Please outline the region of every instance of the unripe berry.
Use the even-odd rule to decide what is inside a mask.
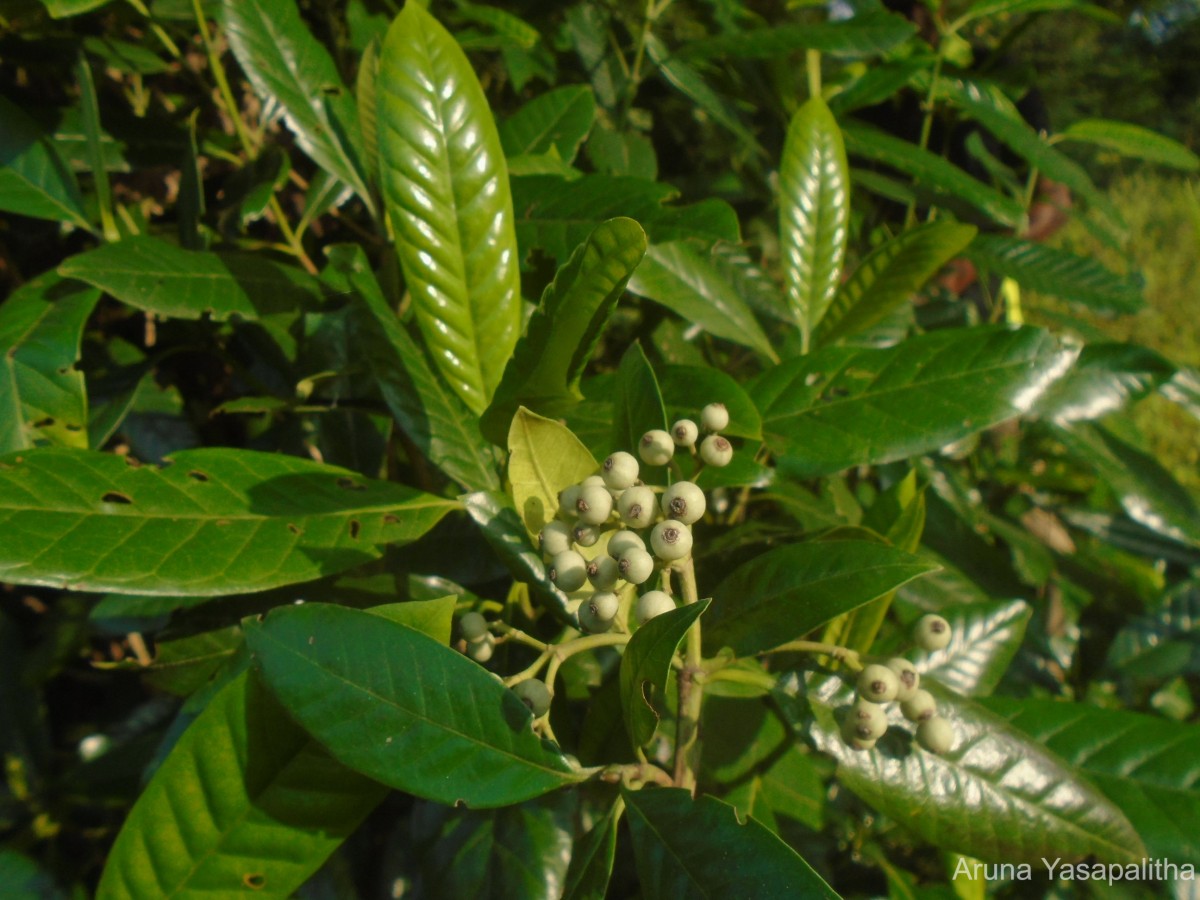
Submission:
[[[513,685],[512,690],[521,701],[529,708],[535,719],[544,715],[549,709],[552,696],[550,690],[543,681],[536,679],[529,679]]]
[[[864,751],[873,749],[876,744],[876,739],[872,738],[864,738],[859,735],[856,721],[852,717],[848,716],[842,725],[841,732],[843,740],[848,744],[855,749]]]
[[[899,657],[888,660],[887,665],[897,676],[899,680],[899,687],[895,699],[901,702],[911,699],[918,690],[920,679],[919,672],[909,660]]]
[[[706,509],[706,499],[703,490],[690,481],[681,481],[673,484],[664,492],[661,503],[661,507],[666,517],[690,525],[702,518]]]
[[[719,432],[725,429],[729,423],[729,414],[724,404],[720,403],[712,403],[705,406],[701,413],[701,423],[708,432]]]
[[[595,526],[584,523],[577,523],[572,531],[572,535],[574,542],[583,547],[590,547],[594,545],[598,542],[600,535],[600,530]]]
[[[860,697],[873,703],[883,703],[895,699],[899,686],[899,680],[896,674],[889,668],[883,665],[872,664],[865,667],[860,674],[856,685]]]
[[[676,605],[673,599],[663,591],[654,590],[646,593],[639,597],[635,607],[635,617],[638,623],[643,625],[650,620],[664,613],[676,609]]]
[[[607,486],[604,479],[599,473],[585,477],[580,483],[580,487],[585,488],[591,486]]]
[[[543,553],[551,558],[557,554],[571,549],[572,529],[562,521],[554,520],[545,525],[540,534],[540,543]]]
[[[947,620],[940,616],[932,614],[926,614],[916,624],[913,631],[914,642],[922,649],[928,651],[933,651],[941,649],[947,646],[951,639],[951,629]]]
[[[583,602],[578,611],[580,624],[584,630],[590,633],[599,633],[608,631],[612,626],[619,608],[619,600],[616,594],[609,592],[597,592]]]
[[[484,640],[489,633],[488,624],[484,616],[477,612],[472,611],[464,614],[459,621],[459,628],[463,638],[469,642],[478,642]]]
[[[634,546],[625,551],[617,562],[617,567],[620,577],[632,584],[641,584],[646,582],[652,575],[654,571],[654,558],[645,550]]]
[[[606,555],[601,555],[590,561],[587,566],[587,578],[594,588],[601,591],[610,591],[616,584],[619,576],[617,561]]]
[[[689,419],[681,419],[674,423],[671,429],[671,436],[675,444],[680,447],[693,447],[699,435],[699,430],[695,422]]]
[[[926,690],[918,689],[911,698],[901,703],[901,711],[908,720],[919,723],[935,716],[937,707],[934,697]]]
[[[613,500],[607,488],[602,485],[589,485],[581,489],[576,507],[580,521],[587,524],[596,525],[604,523],[612,512]]]
[[[577,514],[576,506],[582,487],[578,484],[574,484],[561,491],[559,495],[559,502],[560,512],[565,516],[573,520]]]
[[[495,644],[492,635],[488,634],[482,640],[474,642],[468,642],[466,649],[466,654],[473,660],[481,664],[489,661],[493,656]]]
[[[627,529],[616,532],[610,539],[608,545],[608,552],[611,557],[618,559],[627,551],[634,548],[644,550],[645,546],[644,540],[635,532]]]
[[[548,573],[550,580],[560,589],[567,592],[576,590],[583,586],[587,577],[585,560],[578,552],[571,550],[557,554],[554,558]]]
[[[916,735],[918,743],[928,751],[937,754],[944,754],[952,748],[954,741],[954,732],[951,723],[942,717],[934,715],[920,723],[917,728]]]
[[[655,526],[651,534],[651,544],[655,555],[665,561],[672,561],[684,558],[690,553],[692,546],[692,535],[690,529],[679,521],[669,519]]]
[[[618,451],[607,457],[602,466],[602,476],[605,483],[610,489],[623,490],[633,485],[639,476],[639,464],[633,455],[624,451]]]
[[[653,490],[645,486],[636,486],[627,489],[623,492],[617,504],[618,511],[624,524],[633,528],[641,528],[646,527],[653,523],[657,507],[657,500]]]
[[[851,708],[847,716],[846,725],[848,730],[856,737],[862,740],[874,741],[883,736],[888,727],[887,716],[882,706],[860,699]]]
[[[645,433],[640,440],[638,451],[642,460],[649,465],[658,466],[665,465],[672,459],[674,452],[674,442],[671,436],[667,432],[660,430],[652,430]]]
[[[733,448],[729,441],[720,435],[713,434],[706,437],[701,444],[700,451],[701,459],[708,465],[715,467],[724,467],[731,461],[733,454]]]

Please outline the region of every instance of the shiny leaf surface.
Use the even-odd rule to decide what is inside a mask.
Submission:
[[[1167,593],[1148,614],[1134,618],[1118,631],[1109,647],[1107,662],[1110,667],[1134,677],[1163,678],[1200,671],[1200,588],[1195,581],[1186,581]]]
[[[949,621],[951,628],[951,642],[945,648],[925,653],[917,651],[908,654],[923,678],[929,676],[963,696],[988,696],[997,685],[1019,648],[1032,614],[1032,608],[1022,600],[973,604],[962,607],[944,607],[938,612]]]
[[[626,646],[620,665],[621,696],[627,730],[635,746],[639,747],[647,743],[653,736],[660,718],[654,702],[666,688],[667,678],[676,649],[693,622],[705,612],[711,601],[703,600],[659,615],[637,629]]]
[[[1131,405],[1170,381],[1177,371],[1176,367],[1154,351],[1134,344],[1103,343],[1085,345],[1078,359],[1066,376],[1054,384],[1037,405],[1037,413],[1059,424],[1097,419]]]

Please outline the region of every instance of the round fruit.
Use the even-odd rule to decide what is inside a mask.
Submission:
[[[552,696],[550,690],[543,681],[536,679],[530,679],[513,685],[512,690],[517,696],[530,710],[535,718],[541,718],[549,709]]]
[[[459,628],[462,635],[468,642],[478,642],[484,640],[489,634],[488,625],[484,616],[477,612],[472,611],[464,614],[459,621]]]
[[[602,485],[589,485],[582,488],[576,503],[576,508],[580,521],[587,524],[596,525],[604,523],[612,512],[613,504],[613,499],[607,488]]]
[[[937,707],[934,697],[926,690],[918,689],[911,698],[901,703],[901,711],[908,720],[919,723],[927,720],[935,716]]]
[[[676,520],[669,519],[655,526],[651,534],[651,544],[655,555],[665,561],[672,561],[684,558],[690,553],[692,546],[692,534],[687,526]]]
[[[729,441],[720,435],[713,434],[706,437],[701,444],[700,451],[701,459],[708,465],[715,467],[722,467],[728,465],[733,455],[733,448]]]
[[[645,433],[640,440],[638,451],[642,460],[649,465],[656,466],[666,465],[672,458],[674,453],[674,442],[670,434],[661,430],[652,430]]]
[[[564,591],[573,591],[582,587],[587,578],[586,563],[583,557],[577,551],[569,550],[558,554],[554,557],[548,574],[551,581],[560,589]]]
[[[846,718],[846,728],[855,736],[862,740],[874,741],[883,736],[887,729],[888,723],[886,714],[880,705],[866,701],[860,698],[851,708]]]
[[[855,723],[849,716],[842,724],[841,733],[843,740],[853,748],[857,750],[868,750],[873,749],[877,741],[873,738],[863,738],[858,735]]]
[[[903,658],[898,657],[888,660],[887,665],[897,676],[900,683],[895,700],[902,702],[911,699],[918,689],[920,681],[919,673],[911,662]]]
[[[937,754],[944,754],[950,750],[954,742],[954,732],[951,723],[944,718],[935,715],[919,723],[916,733],[918,743],[928,751]]]
[[[560,512],[573,520],[577,513],[576,506],[582,487],[578,484],[573,484],[559,493],[559,500]]]
[[[600,530],[595,526],[584,523],[577,523],[572,531],[572,535],[574,542],[583,547],[590,547],[594,545],[598,542],[600,535]]]
[[[654,590],[647,592],[639,597],[635,607],[635,616],[638,623],[643,625],[650,620],[664,613],[676,609],[676,605],[673,599],[663,591]]]
[[[481,664],[489,661],[493,656],[495,644],[493,637],[489,634],[483,640],[475,642],[468,642],[466,649],[466,654],[473,660]]]
[[[695,422],[689,419],[681,419],[674,423],[671,430],[671,435],[675,444],[680,447],[693,447],[699,435],[699,429]]]
[[[607,457],[602,466],[602,476],[605,483],[611,489],[622,490],[628,488],[634,484],[639,474],[639,464],[633,455],[624,451],[618,451]]]
[[[729,414],[724,404],[720,403],[712,403],[705,406],[701,413],[701,423],[706,430],[712,432],[718,432],[723,430],[729,425]]]
[[[951,637],[951,629],[947,620],[940,616],[932,614],[927,614],[916,623],[913,633],[914,642],[923,650],[932,651],[942,649],[949,644]]]
[[[612,627],[619,608],[619,600],[616,594],[609,592],[597,592],[583,602],[578,611],[579,620],[583,630],[592,633],[606,632]]]
[[[877,664],[872,664],[865,667],[860,674],[857,681],[857,689],[860,697],[873,703],[883,703],[895,699],[900,683],[896,673],[886,666]]]
[[[609,555],[615,559],[619,559],[628,549],[645,549],[645,542],[636,532],[627,529],[616,532],[610,539],[607,548]]]
[[[651,488],[644,486],[636,486],[627,489],[623,492],[617,504],[618,511],[624,524],[632,528],[645,528],[654,522],[657,505],[657,500],[654,492]]]
[[[557,554],[571,549],[572,535],[572,529],[561,521],[553,520],[545,525],[540,534],[540,542],[543,553],[551,558]]]
[[[620,577],[632,584],[642,584],[650,578],[654,571],[654,558],[643,548],[631,547],[625,551],[617,562],[617,569]]]
[[[616,585],[619,575],[617,561],[606,555],[596,557],[587,564],[587,576],[590,583],[598,590],[609,591]]]
[[[670,486],[663,494],[661,505],[664,515],[688,525],[692,524],[702,518],[706,509],[706,499],[703,490],[690,481],[679,481]]]

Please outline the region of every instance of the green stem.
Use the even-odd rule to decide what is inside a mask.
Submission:
[[[703,669],[701,624],[698,618],[689,629],[686,638],[685,665],[678,678],[679,690],[679,710],[676,735],[675,766],[675,784],[694,793],[696,785],[695,772],[700,753],[699,728],[703,699],[703,681],[698,676]],[[693,559],[689,556],[679,569],[680,577],[680,587],[685,606],[699,602]]]
[[[769,673],[755,671],[750,669],[732,668],[723,668],[704,675],[703,679],[706,684],[721,681],[748,685],[762,688],[769,691],[775,688],[777,679]]]
[[[855,672],[860,671],[863,667],[859,652],[837,645],[812,641],[798,640],[785,643],[774,648],[759,652],[759,656],[777,653],[794,652],[814,653],[825,654],[836,660],[844,662],[848,668]]]
[[[148,8],[139,0],[126,0],[135,10],[149,21],[151,30],[174,59],[178,60],[182,58],[182,53],[175,43],[152,16]]]
[[[821,54],[819,50],[810,49],[806,51],[806,67],[809,93],[811,97],[820,97],[822,92]]]
[[[923,150],[927,150],[931,133],[935,106],[935,98],[943,62],[943,49],[944,41],[939,41],[938,49],[925,102],[925,108],[918,147]],[[910,203],[906,211],[905,224],[906,229],[915,224],[916,212],[916,202],[915,198]]]

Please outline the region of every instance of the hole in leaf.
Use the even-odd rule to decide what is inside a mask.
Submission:
[[[354,490],[358,491],[365,490],[365,485],[358,484],[351,478],[343,476],[338,478],[336,483],[338,487],[349,490]]]
[[[246,886],[254,890],[262,890],[266,885],[266,876],[260,873],[248,873],[243,876],[243,881]]]
[[[393,514],[385,514],[383,518],[383,523],[386,525],[396,524],[399,522],[399,518]]]
[[[349,532],[352,539],[358,539],[361,529],[361,525],[359,521],[353,518],[349,523]]]
[[[33,428],[43,428],[51,426],[55,424],[54,418],[48,416],[31,424]]]
[[[288,523],[287,527],[290,532],[297,535],[301,534],[301,529],[297,525],[293,523]]]
[[[79,432],[83,430],[81,425],[74,423],[66,423],[64,426],[65,430],[72,432]]]
[[[197,470],[188,471],[188,477],[199,482],[209,482],[209,477],[204,472]]]
[[[124,505],[134,504],[132,498],[125,494],[115,491],[111,491],[104,494],[102,498],[102,502],[109,503],[126,504]]]

